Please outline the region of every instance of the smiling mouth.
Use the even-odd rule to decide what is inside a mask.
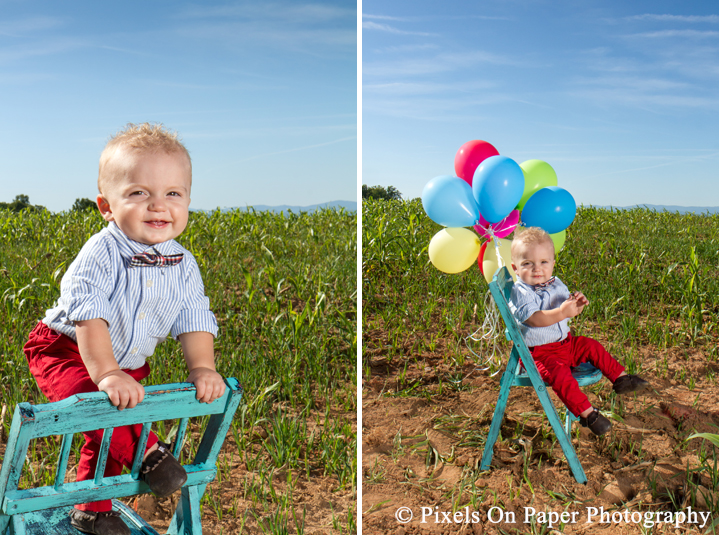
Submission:
[[[162,228],[170,223],[171,222],[165,221],[155,220],[157,221],[145,221],[146,224],[154,228]]]

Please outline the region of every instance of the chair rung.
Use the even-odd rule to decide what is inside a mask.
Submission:
[[[188,425],[189,418],[182,418],[178,425],[178,430],[176,435],[176,439],[175,446],[172,453],[175,458],[179,458],[179,456],[185,437]]]
[[[131,471],[132,479],[139,479],[139,474],[143,459],[152,423],[151,422],[143,424],[143,425],[136,452]]]
[[[108,428],[104,430],[100,451],[98,455],[98,462],[96,468],[94,480],[95,484],[101,484],[104,474],[108,456],[110,444],[114,428]]]
[[[63,437],[60,451],[58,461],[54,486],[55,490],[59,490],[64,483],[68,462],[69,454],[71,450],[72,442],[74,435],[73,433],[63,435]]]

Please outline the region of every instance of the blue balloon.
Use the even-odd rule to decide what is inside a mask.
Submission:
[[[573,221],[576,214],[576,204],[571,194],[563,188],[552,186],[540,189],[529,198],[525,205],[521,215],[523,226],[531,226],[540,227],[550,234],[559,232],[567,228]]]
[[[455,176],[438,176],[428,182],[424,188],[421,196],[424,209],[428,216],[435,222],[448,227],[465,227],[474,225],[479,220],[479,211],[473,196],[471,188],[465,180]]]
[[[506,217],[517,205],[521,199],[524,191],[524,175],[520,166],[513,160],[504,156],[498,155],[486,158],[475,171],[472,183],[473,194],[481,214],[489,223],[497,223]]]

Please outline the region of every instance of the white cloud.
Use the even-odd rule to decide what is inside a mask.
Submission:
[[[63,19],[56,17],[34,17],[26,19],[0,23],[0,36],[17,37],[24,34],[47,30],[58,27],[64,24]]]
[[[477,50],[473,51],[441,54],[432,57],[423,57],[412,59],[400,59],[383,62],[371,62],[363,65],[363,75],[367,76],[386,77],[395,80],[402,76],[416,76],[429,75],[466,69],[476,65],[484,63],[498,65],[520,66],[529,67],[521,62],[508,57]]]
[[[672,38],[677,37],[693,39],[698,39],[715,38],[719,37],[719,31],[713,31],[683,30],[676,30],[672,29],[670,30],[663,30],[652,32],[648,32],[632,34],[628,37],[652,38],[650,39],[663,38]]]
[[[402,35],[408,35],[431,36],[438,35],[432,33],[402,30],[386,24],[377,23],[370,21],[364,21],[362,25],[363,30],[378,31]]]
[[[471,93],[492,88],[494,84],[487,82],[479,82],[468,84],[445,84],[430,82],[391,82],[393,83],[373,84],[367,84],[363,86],[363,92],[381,95],[401,96],[420,95],[439,94],[466,93]]]
[[[17,45],[0,48],[0,63],[8,63],[15,62],[38,56],[45,56],[61,54],[73,50],[87,46],[87,42],[83,40],[72,38],[60,38],[26,45]]]
[[[364,13],[362,15],[363,19],[374,19],[381,20],[404,21],[408,21],[409,19],[407,18],[391,16],[381,15],[376,15]]]
[[[232,18],[256,21],[261,20],[282,20],[291,22],[297,25],[302,25],[309,22],[320,23],[340,19],[356,19],[356,10],[351,8],[345,8],[334,5],[291,2],[255,2],[215,6],[193,5],[177,14],[177,18],[194,19],[209,19],[213,18],[225,21]]]
[[[429,50],[435,50],[439,48],[438,44],[426,43],[421,44],[410,44],[406,45],[390,46],[379,49],[375,49],[375,52],[380,53],[411,53]]]
[[[719,15],[693,16],[662,14],[643,14],[625,18],[628,20],[637,20],[660,21],[678,22],[699,23],[719,23]]]

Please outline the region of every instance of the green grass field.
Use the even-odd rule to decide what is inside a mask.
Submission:
[[[243,497],[244,506],[208,492],[203,500],[204,513],[216,515],[219,522],[232,516],[240,525],[253,524],[264,533],[285,533],[289,524],[299,534],[311,525],[293,491],[297,484],[311,485],[315,478],[330,479],[333,489],[354,495],[356,484],[356,330],[356,214],[324,209],[316,212],[284,215],[265,212],[192,213],[187,229],[177,240],[194,254],[199,264],[211,304],[220,325],[220,334],[215,344],[217,367],[221,374],[238,378],[246,393],[227,441],[234,452],[220,464],[219,480],[229,479],[233,465],[245,467],[235,494]],[[8,412],[2,423],[3,437],[7,437],[12,412],[19,401],[46,402],[29,372],[21,349],[31,329],[59,296],[60,279],[85,241],[105,225],[95,210],[55,214],[48,212],[0,212],[0,289],[2,320],[0,331],[0,378],[3,386],[1,403]],[[170,340],[159,346],[150,362],[153,370],[147,384],[182,382],[187,374],[179,343]],[[51,483],[54,470],[37,470],[37,466],[53,467],[55,459],[40,446],[34,449],[35,468],[25,471],[23,485]],[[332,516],[330,530],[355,532],[356,511],[353,504]],[[282,485],[278,485],[276,474],[282,474]],[[171,435],[171,430],[162,428],[158,431]]]
[[[574,222],[567,230],[566,245],[558,254],[555,273],[571,288],[591,294],[592,304],[574,323],[580,329],[583,322],[592,322],[625,343],[627,351],[638,344],[652,344],[662,348],[674,346],[706,346],[711,359],[716,360],[719,317],[719,216],[653,212],[645,209],[623,211],[580,208]],[[476,266],[456,275],[443,274],[432,266],[427,255],[427,247],[433,235],[442,228],[426,218],[419,200],[409,202],[393,201],[365,201],[363,205],[363,329],[380,325],[389,333],[390,357],[402,354],[394,349],[415,331],[439,324],[436,335],[453,337],[459,345],[461,329],[483,312],[482,307],[487,288]],[[463,359],[462,352],[449,350],[446,359]],[[417,351],[433,341],[424,338],[415,340]]]

